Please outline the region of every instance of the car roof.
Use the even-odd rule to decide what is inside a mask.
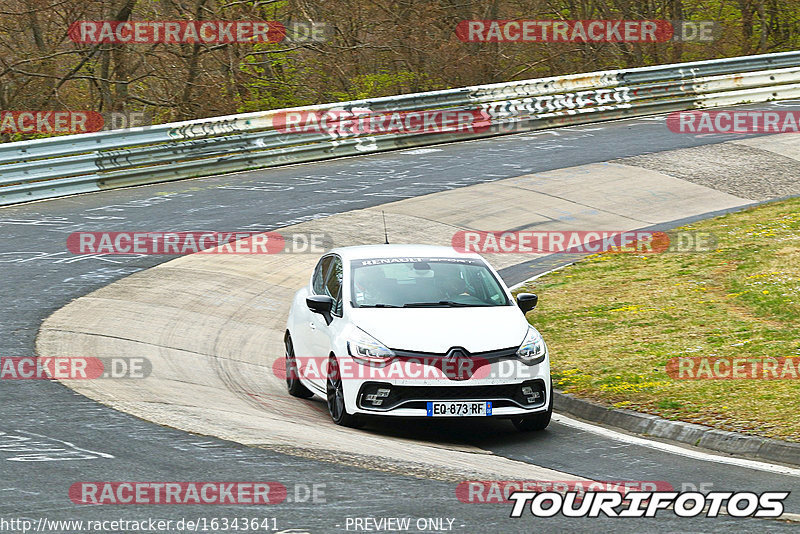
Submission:
[[[443,246],[415,244],[378,244],[376,245],[366,245],[343,247],[333,249],[329,253],[335,253],[341,256],[344,261],[357,259],[376,258],[390,258],[414,256],[452,258],[481,258],[478,254],[472,253],[462,253],[457,251],[451,247]]]

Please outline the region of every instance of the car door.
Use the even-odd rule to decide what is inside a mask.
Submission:
[[[312,287],[314,294],[331,296],[334,300],[334,305],[332,313],[333,320],[330,326],[322,315],[315,313],[311,313],[311,319],[309,323],[310,333],[309,338],[311,352],[319,365],[320,373],[312,379],[318,387],[325,389],[325,372],[326,367],[324,363],[333,349],[334,329],[340,325],[333,322],[341,320],[342,312],[342,259],[336,255],[324,256],[320,263],[320,278],[316,279]]]
[[[314,349],[317,325],[320,320],[325,321],[320,316],[309,309],[304,296],[295,304],[291,328],[295,353],[303,378],[310,380],[314,379],[313,368],[308,369],[309,365],[319,366],[317,351]],[[331,256],[325,256],[319,260],[313,272],[310,283],[305,295],[323,294],[324,278],[332,260]],[[313,362],[308,360],[314,358]]]

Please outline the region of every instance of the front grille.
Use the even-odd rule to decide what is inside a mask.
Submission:
[[[534,379],[515,384],[468,386],[398,386],[383,382],[366,382],[360,388],[357,399],[357,403],[360,408],[368,410],[385,411],[400,407],[415,408],[425,408],[426,401],[495,401],[494,407],[509,406],[516,406],[529,409],[544,405],[546,400],[546,393],[544,381],[540,379]],[[373,405],[365,396],[375,394],[378,389],[388,389],[391,393],[380,397],[380,405]],[[530,387],[533,392],[537,394],[534,402],[527,401],[534,396],[522,394],[522,387]]]
[[[405,361],[414,361],[423,365],[439,368],[449,378],[453,380],[464,380],[470,378],[480,369],[488,365],[508,359],[517,359],[517,347],[472,353],[461,347],[451,347],[446,354],[396,349],[390,349],[394,352],[396,360]]]
[[[446,358],[453,350],[460,350],[467,357],[481,358],[493,362],[508,358],[514,358],[519,347],[514,347],[496,350],[472,353],[458,347],[453,347],[446,353],[435,353],[416,351],[411,351],[399,349],[390,349],[400,358],[416,358],[423,359]]]

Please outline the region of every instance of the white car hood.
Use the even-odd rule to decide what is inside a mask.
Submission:
[[[445,353],[454,346],[461,347],[472,353],[513,347],[521,344],[527,332],[528,324],[517,306],[495,306],[491,307],[455,308],[357,308],[349,310],[352,323],[391,349],[438,353]]]

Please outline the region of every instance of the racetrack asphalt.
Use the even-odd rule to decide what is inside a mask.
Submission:
[[[454,517],[454,532],[509,532],[513,531],[572,532],[598,530],[597,521],[614,521],[601,529],[625,532],[658,531],[736,532],[789,530],[793,526],[773,521],[727,518],[686,520],[664,512],[655,520],[508,519],[509,505],[466,505],[455,499],[455,481],[355,467],[252,448],[158,426],[101,406],[56,383],[41,381],[3,381],[0,432],[0,517],[98,518],[278,517],[278,527],[323,532],[343,531],[347,517]],[[740,136],[696,137],[669,133],[659,117],[649,117],[272,169],[104,192],[0,209],[3,237],[0,254],[3,270],[0,356],[33,356],[35,336],[42,319],[71,300],[129,274],[171,259],[167,257],[79,257],[65,250],[66,236],[75,231],[148,229],[154,231],[223,230],[270,230],[305,220],[457,187],[577,165],[724,142]],[[478,429],[462,422],[396,425],[377,431],[428,440],[464,441],[509,458],[531,462],[589,478],[605,480],[664,480],[675,486],[713,484],[714,490],[789,490],[797,487],[797,478],[683,458],[557,424],[541,435],[517,435],[504,422],[488,422]],[[288,503],[266,507],[263,512],[229,506],[76,506],[67,497],[68,486],[79,480],[275,480],[285,484],[325,484],[326,503]],[[42,453],[36,461],[23,461],[32,450],[72,448],[63,442],[96,452],[91,459],[65,460],[68,455]],[[799,500],[792,498],[788,511],[800,512]]]

